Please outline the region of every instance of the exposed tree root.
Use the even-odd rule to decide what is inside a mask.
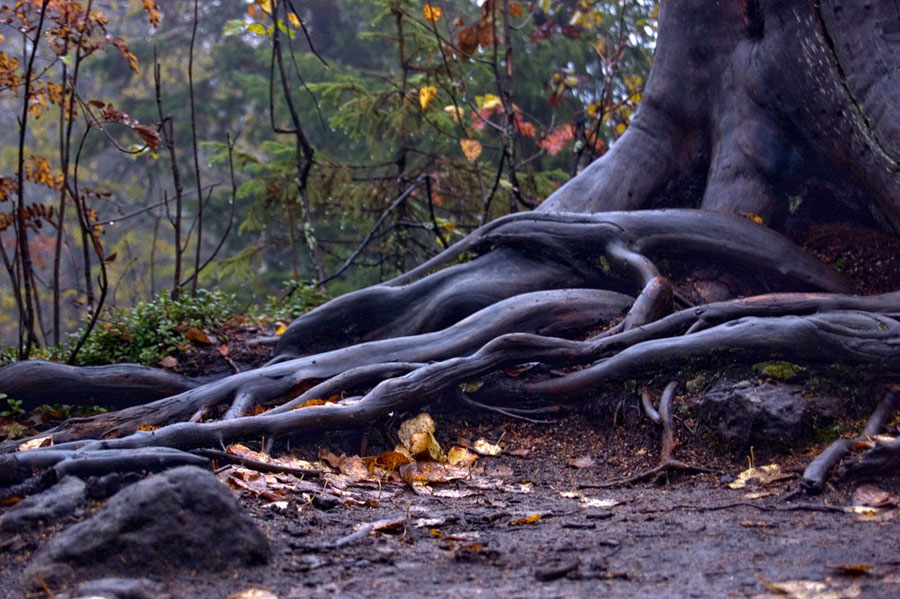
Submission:
[[[834,442],[808,465],[801,480],[802,487],[808,494],[817,494],[823,490],[834,468],[858,446],[865,447],[875,437],[881,433],[900,408],[900,397],[892,393],[887,393],[867,421],[863,432],[856,439],[840,439]],[[877,441],[872,448],[863,453],[852,464],[848,464],[842,475],[846,477],[857,476],[877,476],[892,470],[896,471],[900,465],[900,441],[887,442]]]
[[[29,410],[39,405],[49,403],[64,403],[76,405],[103,405],[113,409],[120,409],[175,395],[200,386],[201,382],[168,371],[131,364],[85,367],[77,367],[59,363],[39,360],[32,360],[13,363],[0,369],[0,389],[9,396],[23,401],[23,408]]]
[[[230,442],[334,429],[363,429],[392,413],[415,411],[434,401],[464,398],[479,407],[530,419],[564,404],[592,397],[592,391],[615,381],[673,371],[686,365],[775,356],[799,362],[841,361],[891,369],[900,365],[900,293],[866,297],[828,293],[779,293],[703,305],[672,313],[672,287],[650,256],[675,247],[769,273],[782,285],[838,291],[849,289],[845,280],[777,234],[744,218],[687,210],[587,215],[529,213],[493,222],[408,277],[344,296],[297,320],[279,344],[279,357],[264,367],[199,386],[194,382],[162,399],[150,392],[140,398],[147,403],[88,418],[73,419],[46,433],[53,446],[16,452],[16,442],[0,445],[0,485],[16,485],[43,471],[82,474],[163,467],[206,459]],[[651,478],[670,471],[706,471],[673,459],[676,442],[671,406],[674,386],[664,392],[658,413],[663,429],[660,466],[624,483]],[[461,384],[522,364],[541,364],[541,376],[524,375],[485,385],[491,391],[468,398],[458,390]],[[416,279],[428,270],[470,251],[490,251],[480,257]],[[96,403],[94,388],[107,389],[102,383],[78,382],[77,399]],[[137,403],[137,384],[128,389],[129,403]],[[336,396],[331,404],[309,401]],[[32,377],[28,384],[39,387],[42,380]]]
[[[652,406],[649,391],[645,390],[641,391],[641,400],[643,409],[651,421],[662,426],[660,457],[657,466],[645,471],[623,479],[597,484],[583,484],[579,488],[609,488],[630,485],[648,481],[658,482],[671,472],[678,472],[691,474],[704,472],[708,473],[717,472],[713,469],[689,464],[673,458],[677,443],[672,404],[679,385],[677,381],[672,381],[665,388],[661,396],[658,410]]]

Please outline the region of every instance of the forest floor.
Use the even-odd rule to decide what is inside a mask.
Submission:
[[[345,504],[318,504],[302,493],[234,491],[273,545],[272,558],[267,566],[211,574],[181,571],[157,572],[153,576],[171,598],[311,598],[630,597],[709,597],[884,598],[900,596],[900,509],[845,512],[860,484],[840,485],[817,497],[783,498],[817,447],[770,459],[781,468],[774,481],[750,480],[744,489],[727,486],[747,465],[747,457],[717,455],[690,441],[677,452],[679,459],[713,468],[717,472],[689,476],[675,473],[668,481],[607,489],[584,487],[614,480],[654,466],[658,438],[649,424],[610,428],[585,414],[573,414],[552,425],[524,423],[489,414],[471,415],[447,410],[435,412],[436,436],[443,446],[485,439],[503,446],[500,456],[479,458],[467,479],[426,485],[415,492],[404,482],[338,482]],[[0,579],[5,597],[47,597],[47,592],[26,592],[20,577],[32,551],[53,534],[51,529],[20,552],[0,554],[4,566]],[[315,459],[321,446],[338,455],[359,446],[359,434],[333,434],[320,443],[293,447],[293,455]],[[384,521],[373,532],[345,544],[337,543],[363,524]],[[897,495],[900,480],[876,481],[883,490]],[[220,480],[229,480],[231,467],[219,471]]]
[[[829,441],[796,441],[791,449],[766,447],[727,449],[682,420],[678,427],[681,444],[673,457],[712,472],[689,475],[676,472],[658,481],[608,488],[596,487],[655,467],[659,455],[660,429],[649,423],[631,399],[614,416],[575,409],[550,424],[528,423],[459,406],[431,406],[436,439],[445,451],[453,446],[473,448],[479,439],[503,448],[497,456],[482,456],[451,477],[416,485],[396,474],[378,479],[363,467],[373,462],[357,458],[391,448],[399,421],[369,432],[366,444],[358,432],[339,432],[276,447],[275,455],[287,454],[320,465],[327,461],[333,474],[307,482],[288,475],[260,475],[238,467],[219,464],[218,477],[230,487],[271,543],[272,557],[266,566],[209,573],[186,570],[152,572],[160,588],[153,599],[182,599],[453,598],[686,597],[891,598],[900,596],[900,478],[838,483],[816,497],[793,493],[804,467]],[[849,241],[857,232],[828,228],[805,235],[807,249],[851,272],[864,293],[900,288],[899,250],[890,238],[867,245],[868,255],[853,255]],[[234,326],[216,332],[217,343],[176,357],[174,369],[191,376],[224,374],[264,363],[272,348],[247,342],[270,331]],[[14,543],[0,538],[0,597],[74,597],[73,591],[28,590],[22,575],[32,556],[58,532],[100,508],[95,503],[68,521]],[[854,435],[863,427],[866,405],[829,429],[832,435]],[[102,578],[110,573],[87,569],[83,578]],[[741,486],[741,474],[752,465],[758,470]],[[329,493],[328,498],[309,491],[312,482]],[[883,507],[858,507],[874,497]],[[744,375],[723,374],[728,381],[741,381]]]

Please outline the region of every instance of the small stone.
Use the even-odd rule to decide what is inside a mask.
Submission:
[[[93,570],[104,575],[142,576],[150,573],[178,569],[217,571],[236,566],[248,566],[267,562],[270,549],[265,537],[228,489],[208,471],[194,466],[183,466],[150,477],[120,491],[90,518],[62,532],[37,553],[25,572],[26,584],[39,585],[40,579],[53,587],[74,576],[83,579]]]

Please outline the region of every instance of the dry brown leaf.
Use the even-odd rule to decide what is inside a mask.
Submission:
[[[413,461],[408,455],[395,451],[388,450],[383,452],[376,458],[374,462],[376,466],[388,471],[395,471],[401,466],[412,462]]]
[[[865,506],[878,508],[889,507],[896,507],[900,501],[897,497],[873,485],[861,485],[854,493],[852,500],[852,505],[857,506]]]
[[[831,564],[826,567],[836,571],[840,574],[850,576],[859,576],[871,574],[874,568],[873,564]]]
[[[209,336],[205,332],[198,328],[192,327],[187,330],[186,334],[186,338],[193,342],[207,345],[211,343]]]
[[[448,452],[447,460],[450,465],[461,467],[471,467],[477,459],[477,454],[468,451],[466,448],[458,446],[452,446]]]
[[[179,365],[178,360],[172,356],[166,356],[160,360],[160,365],[164,368],[172,369],[176,369]]]
[[[405,447],[409,448],[411,440],[414,434],[422,432],[435,433],[435,424],[432,418],[428,413],[422,412],[414,417],[403,422],[398,429],[398,437]]]

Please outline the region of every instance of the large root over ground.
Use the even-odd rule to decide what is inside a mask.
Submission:
[[[67,375],[67,397],[93,402],[127,381],[121,410],[88,418],[72,419],[44,435],[53,445],[16,452],[18,442],[0,446],[0,482],[7,494],[49,483],[63,475],[163,468],[186,463],[203,463],[210,451],[233,442],[335,429],[366,428],[393,413],[414,411],[434,401],[464,398],[461,385],[514,366],[537,364],[547,367],[515,378],[494,377],[480,391],[474,405],[498,408],[511,415],[530,413],[534,405],[552,406],[584,400],[609,382],[673,373],[687,365],[776,357],[800,363],[839,362],[890,372],[900,367],[900,292],[865,297],[850,294],[850,283],[780,235],[745,218],[694,210],[666,210],[591,215],[530,213],[507,217],[485,226],[422,267],[399,279],[343,296],[298,319],[282,337],[275,359],[265,366],[204,384],[193,381],[169,381],[177,392],[159,399],[159,373],[124,364],[111,369],[77,369],[46,363],[19,363],[0,369],[0,387],[7,388],[25,372],[32,378],[15,392],[30,403],[47,400],[46,388],[60,372]],[[653,257],[671,255],[699,260],[716,260],[753,275],[761,285],[788,290],[696,306],[685,305]],[[670,409],[665,405],[664,462],[674,466]],[[312,406],[308,400],[343,395],[338,403]],[[806,478],[822,481],[837,460],[820,469]],[[879,465],[898,453],[879,447]],[[896,402],[880,416],[877,426],[885,424]],[[441,268],[465,255],[470,260]]]

